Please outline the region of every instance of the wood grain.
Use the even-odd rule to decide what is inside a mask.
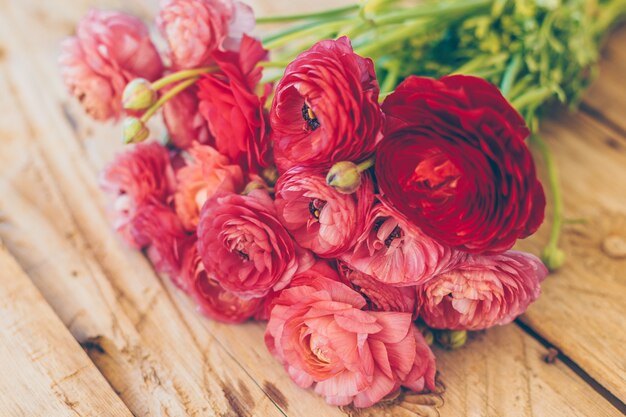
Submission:
[[[165,279],[157,277],[140,253],[127,250],[111,231],[96,180],[97,171],[120,149],[118,126],[100,126],[88,120],[61,84],[55,62],[59,40],[72,32],[76,21],[90,5],[128,10],[150,19],[157,2],[58,0],[53,3],[25,0],[19,3],[0,0],[0,90],[8,93],[0,97],[0,192],[12,198],[0,199],[0,235],[75,338],[83,342],[95,364],[135,415],[254,415],[327,416],[362,415],[525,416],[620,415],[617,410],[558,359],[553,365],[541,361],[547,350],[515,324],[477,335],[464,350],[450,352],[438,351],[441,392],[424,395],[407,394],[368,411],[329,407],[311,392],[297,388],[264,347],[260,322],[236,326],[219,324],[200,317],[190,300]],[[619,272],[623,265],[611,259],[591,271],[581,255],[571,256],[575,265],[548,280],[543,297],[525,320],[553,343],[564,338],[559,347],[592,376],[619,395],[620,357],[619,307],[614,304],[623,287]],[[591,209],[611,191],[598,187],[593,179],[601,166],[600,180],[624,177],[620,156],[605,159],[595,120],[579,115],[566,117],[545,128],[551,143],[562,139],[558,163],[567,165],[568,203]],[[258,11],[286,13],[296,5],[283,1],[253,2]],[[617,220],[624,209],[616,195],[598,210],[609,210]],[[613,283],[592,297],[608,268],[615,271]],[[616,309],[608,315],[617,323],[603,329],[601,308]],[[569,245],[588,254],[598,249],[592,243]],[[536,254],[546,232],[525,245]],[[619,336],[615,342],[602,344],[606,329]],[[596,141],[582,146],[578,141],[585,135],[593,135]],[[332,5],[318,1],[301,5],[310,8]],[[596,155],[587,161],[590,148],[598,148]],[[587,233],[595,233],[602,228],[593,226]],[[581,325],[570,318],[580,316]],[[574,141],[574,150],[565,150]]]
[[[129,411],[43,298],[4,246],[0,243],[0,391],[0,415],[13,417],[48,416],[132,416]]]

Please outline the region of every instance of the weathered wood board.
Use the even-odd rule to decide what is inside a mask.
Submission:
[[[566,268],[546,280],[543,296],[522,321],[576,364],[575,370],[558,358],[551,365],[542,361],[548,349],[516,324],[475,335],[464,350],[450,352],[438,351],[441,392],[425,395],[407,394],[397,401],[365,411],[329,407],[312,393],[296,387],[264,347],[261,323],[228,326],[206,320],[196,312],[191,302],[164,278],[157,277],[143,256],[124,247],[111,230],[97,184],[97,171],[121,148],[117,126],[99,126],[88,120],[64,91],[55,63],[58,41],[71,33],[78,18],[91,6],[118,8],[151,18],[157,1],[123,1],[61,0],[53,2],[0,0],[0,92],[0,181],[0,237],[73,337],[83,344],[93,363],[90,374],[97,369],[119,397],[120,411],[140,416],[167,415],[341,416],[348,415],[539,416],[620,416],[626,395],[624,303],[619,298],[625,291],[626,257],[619,239],[626,239],[626,135],[618,128],[626,112],[626,98],[602,83],[625,82],[624,65],[623,34],[619,32],[606,50],[613,51],[585,102],[607,119],[591,114],[558,115],[544,127],[543,133],[556,154],[561,171],[568,219],[586,219],[585,223],[567,224],[562,244],[570,256]],[[258,2],[252,5],[268,14],[338,5],[328,0],[298,6],[286,1]],[[546,237],[545,229],[535,238],[521,245],[536,254]],[[79,409],[78,415],[100,415],[94,398],[92,409]],[[45,364],[35,370],[44,378],[52,365]],[[604,388],[597,391],[580,369]],[[17,386],[7,395],[22,398]],[[604,113],[603,103],[612,103],[610,112]],[[24,378],[38,376],[31,368]]]

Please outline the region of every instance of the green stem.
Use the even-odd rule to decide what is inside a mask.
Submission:
[[[334,9],[330,9],[319,12],[300,14],[277,16],[269,16],[259,17],[255,20],[257,24],[275,23],[286,22],[290,22],[302,20],[323,19],[330,17],[342,16],[349,13],[359,10],[361,6],[357,4],[346,6]]]
[[[156,111],[172,98],[181,92],[195,83],[200,77],[196,77],[188,79],[180,83],[164,94],[158,99],[156,103],[152,106],[141,116],[140,120],[145,124],[156,112]]]
[[[563,223],[563,209],[562,198],[559,185],[558,169],[548,146],[539,135],[533,134],[530,139],[531,143],[536,145],[544,160],[548,176],[548,181],[553,209],[552,223],[548,242],[544,249],[542,258],[550,270],[556,270],[563,263],[563,254],[558,245]]]
[[[359,173],[363,172],[367,170],[373,166],[375,162],[375,158],[373,157],[370,158],[358,164],[357,165],[357,170]]]
[[[401,64],[399,60],[395,60],[390,62],[384,67],[388,72],[380,89],[381,95],[385,95],[391,92],[395,89],[399,75],[400,68]]]
[[[420,18],[429,18],[441,16],[447,16],[454,13],[471,11],[477,8],[489,7],[494,0],[470,0],[458,1],[440,1],[430,4],[421,4],[409,9],[405,9],[385,14],[373,19],[374,24],[378,26],[396,23],[401,23],[410,20],[414,20]]]
[[[532,105],[536,105],[541,104],[544,102],[554,94],[553,90],[547,87],[541,87],[530,91],[514,99],[511,103],[517,110],[521,112],[523,108]]]
[[[386,49],[389,45],[398,44],[410,37],[415,36],[416,32],[425,29],[425,21],[419,20],[395,29],[382,36],[378,37],[376,41],[370,43],[358,48],[356,52],[362,56],[371,57],[375,57],[375,53],[381,50]]]
[[[172,83],[193,77],[197,77],[199,75],[212,72],[218,69],[216,68],[218,67],[213,66],[209,67],[205,67],[192,69],[182,70],[168,75],[152,83],[152,87],[154,90],[158,90]]]
[[[293,41],[300,40],[314,34],[319,38],[327,36],[328,34],[338,30],[345,25],[353,21],[353,19],[340,19],[338,20],[330,21],[325,23],[315,22],[311,24],[303,26],[302,28],[293,32],[287,33],[279,37],[270,40],[265,38],[264,43],[264,47],[270,50],[282,47],[292,42]]]
[[[522,66],[522,58],[521,54],[514,55],[506,69],[502,78],[500,89],[503,95],[508,98],[510,92],[515,80],[517,77]]]

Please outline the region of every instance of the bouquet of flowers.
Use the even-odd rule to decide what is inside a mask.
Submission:
[[[492,63],[483,53],[469,69],[480,69],[489,81],[474,75],[447,75],[437,79],[425,77],[443,69],[452,73],[469,45],[467,33],[487,11],[500,10],[486,24],[512,17],[526,1],[454,1],[406,5],[393,0],[380,0],[309,15],[258,18],[257,22],[306,21],[261,41],[251,36],[256,19],[248,6],[232,0],[163,0],[156,22],[168,48],[160,52],[150,39],[147,27],[138,18],[117,12],[92,11],[78,24],[77,35],[63,42],[60,61],[66,85],[96,120],[118,120],[123,115],[124,141],[134,144],[110,163],[101,176],[102,189],[110,195],[113,225],[127,245],[145,251],[152,264],[195,300],[200,311],[212,319],[235,324],[251,319],[267,321],[265,343],[298,386],[312,388],[330,404],[369,407],[402,387],[417,391],[434,389],[436,367],[428,328],[449,331],[462,340],[464,332],[509,323],[536,299],[548,270],[536,256],[511,250],[517,240],[533,234],[543,221],[546,200],[525,140],[531,132],[520,110],[528,120],[554,92],[568,93],[556,83],[542,93],[531,95],[535,73],[522,49],[512,49],[517,55]],[[161,113],[167,134],[163,140],[149,140],[155,114]],[[423,37],[411,36],[418,29],[442,50],[435,60]],[[517,97],[517,111],[501,92]],[[282,59],[270,61],[267,46]],[[504,67],[501,81],[493,78]],[[491,82],[501,82],[502,92]]]

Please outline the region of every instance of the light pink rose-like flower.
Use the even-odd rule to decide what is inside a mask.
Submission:
[[[168,274],[173,281],[181,288],[185,287],[181,277],[184,249],[190,245],[195,239],[193,235],[187,234],[176,214],[170,207],[154,204],[146,204],[140,208],[133,222],[132,232],[137,242],[144,242],[147,246],[147,255],[157,272]]]
[[[370,276],[352,268],[343,262],[339,262],[339,271],[344,279],[358,292],[365,297],[368,305],[368,309],[375,311],[387,311],[406,312],[414,314],[416,311],[416,290],[414,286],[398,287],[386,284]]]
[[[362,184],[354,194],[343,194],[328,186],[323,174],[317,171],[298,168],[293,168],[280,176],[276,186],[275,201],[280,221],[291,234],[299,245],[312,251],[321,257],[330,258],[339,256],[354,246],[356,239],[363,229],[366,216],[374,198],[372,181],[368,175],[363,175]]]
[[[529,304],[536,300],[540,293],[540,283],[546,276],[548,271],[541,261],[535,256],[525,253],[513,251],[495,255],[473,255],[452,270],[442,274],[418,288],[418,300],[420,315],[429,327],[459,330],[480,330],[496,325],[507,324],[525,311]]]
[[[403,218],[402,215],[382,204],[377,204],[372,208],[366,221],[364,231],[358,239],[355,247],[352,253],[344,255],[342,259],[354,268],[384,283],[397,286],[407,286],[420,284],[428,281],[436,275],[448,270],[467,256],[463,253],[441,245],[421,232],[421,230]]]
[[[303,388],[313,386],[316,393],[325,397],[330,405],[347,405],[352,403],[357,407],[369,407],[403,385],[419,391],[425,388],[434,388],[435,364],[433,355],[412,322],[412,315],[408,313],[362,311],[367,304],[362,296],[345,285],[332,279],[318,278],[304,285],[284,289],[275,301],[266,330],[265,341],[271,353],[279,359],[293,380]]]
[[[134,218],[146,204],[168,204],[167,200],[174,188],[175,179],[167,149],[158,143],[154,142],[144,142],[136,145],[128,151],[117,155],[115,159],[102,171],[100,178],[101,188],[113,198],[112,210],[113,224],[118,232],[129,245],[138,248],[144,246],[149,242],[136,239],[132,231]]]
[[[172,143],[179,149],[187,149],[194,143],[208,144],[212,142],[212,138],[206,121],[203,116],[199,113],[199,101],[197,97],[197,87],[195,85],[182,91],[165,103],[163,107],[163,117]],[[167,88],[162,91],[166,92]]]
[[[209,318],[226,323],[241,323],[252,317],[260,307],[262,299],[260,298],[245,300],[222,288],[218,282],[211,277],[200,258],[195,240],[187,246],[183,255],[182,270],[182,276],[181,280],[184,284],[184,288],[193,298],[197,302],[199,310]]]
[[[228,192],[235,193],[241,191],[244,186],[243,170],[237,165],[231,165],[229,159],[210,146],[195,143],[188,150],[187,164],[176,172],[177,182],[177,188],[174,196],[176,211],[185,228],[189,230],[195,230],[198,224],[200,211],[204,203],[215,194],[219,192]]]
[[[149,37],[148,30],[140,19],[123,13],[92,10],[78,23],[76,37],[69,38],[62,42],[59,61],[63,78],[71,94],[78,98],[89,115],[98,120],[105,120],[118,118],[122,110],[122,93],[127,83],[135,78],[144,78],[153,81],[163,73],[163,67],[160,56]]]
[[[198,247],[203,263],[208,271],[223,288],[243,298],[255,298],[264,296],[272,290],[278,290],[285,287],[297,271],[299,266],[297,248],[291,237],[277,219],[273,201],[266,190],[256,189],[245,196],[236,194],[219,194],[208,200],[202,208],[197,232],[199,240]]]
[[[255,24],[255,19],[251,8],[241,2],[229,0],[163,0],[157,20],[157,24],[161,32],[169,44],[171,59],[174,67],[179,69],[200,67],[209,64],[212,59],[211,55],[216,50],[237,50],[244,34],[253,31]]]

